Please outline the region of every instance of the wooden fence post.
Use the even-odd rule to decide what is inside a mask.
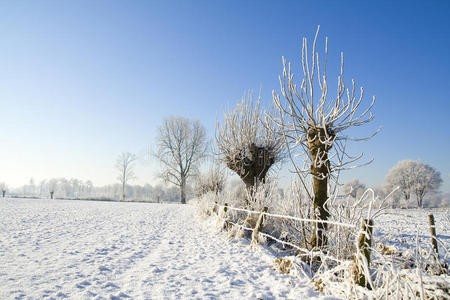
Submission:
[[[370,259],[372,239],[373,221],[368,219],[364,219],[362,223],[362,231],[358,239],[357,250],[354,260],[354,272],[356,283],[361,286],[371,288],[365,275],[364,268],[363,266],[367,263],[368,270],[370,266]]]
[[[431,238],[431,243],[433,248],[435,252],[435,258],[438,259],[439,254],[437,241],[436,234],[435,221],[434,216],[433,214],[429,214],[428,216],[430,228]]]
[[[223,220],[223,229],[228,229],[229,225],[228,221],[226,217],[226,213],[228,209],[228,205],[229,204],[225,203],[223,208],[223,212],[221,217]]]
[[[259,216],[254,229],[252,233],[252,239],[251,244],[253,245],[257,243],[258,243],[258,236],[259,232],[263,229],[264,213],[266,213],[268,211],[268,207],[264,207],[261,214]]]
[[[218,202],[216,200],[213,208],[213,213],[217,214],[218,212],[218,208],[217,210],[218,206]]]

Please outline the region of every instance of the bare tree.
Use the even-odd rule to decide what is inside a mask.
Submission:
[[[248,93],[247,98],[244,96],[241,103],[237,104],[235,110],[224,112],[224,122],[221,127],[218,122],[216,132],[216,143],[222,159],[225,164],[240,177],[245,184],[248,191],[252,194],[256,189],[258,184],[265,181],[266,174],[273,165],[281,160],[283,155],[282,148],[282,140],[275,123],[268,119],[264,119],[264,114],[260,108],[260,98],[254,103],[251,93]]]
[[[312,54],[308,53],[307,39],[303,37],[302,55],[301,62],[303,78],[299,86],[294,82],[294,76],[290,65],[283,56],[283,72],[280,78],[281,93],[285,101],[273,90],[274,104],[279,113],[277,118],[272,118],[282,129],[284,140],[288,150],[288,155],[293,163],[294,169],[313,204],[316,219],[327,220],[329,215],[326,205],[332,187],[332,183],[337,183],[340,170],[356,167],[353,164],[364,155],[350,156],[346,150],[347,142],[353,140],[366,140],[352,138],[343,133],[347,128],[364,125],[374,118],[370,111],[375,101],[375,96],[369,106],[360,112],[360,105],[363,99],[363,89],[361,88],[359,97],[356,94],[355,80],[352,80],[352,89],[346,89],[344,83],[343,53],[341,53],[341,62],[340,73],[338,77],[337,95],[332,98],[328,96],[327,60],[328,46],[328,38],[325,39],[325,58],[321,65],[316,48],[316,44],[319,31],[318,27],[312,47]],[[316,233],[312,239],[312,244],[320,247],[327,243],[323,233],[327,228],[326,224],[318,222]],[[310,189],[307,178],[312,178],[312,192]],[[298,160],[302,155],[303,159]],[[334,184],[334,189],[338,186]]]
[[[343,187],[343,192],[347,195],[353,198],[358,199],[362,196],[366,189],[366,186],[357,179],[355,179],[351,181],[344,184]]]
[[[437,191],[442,182],[442,180],[439,172],[435,170],[430,166],[425,164],[420,161],[408,160],[401,160],[387,173],[385,180],[385,185],[389,188],[394,188],[398,186],[403,195],[405,201],[410,200],[411,194],[415,194],[418,207],[423,207],[423,199],[426,194],[431,191]]]
[[[44,190],[44,189],[46,185],[46,180],[44,179],[45,180],[41,180],[39,184],[39,196],[42,197]]]
[[[50,198],[53,199],[54,197],[55,190],[57,189],[59,180],[54,178],[52,179],[50,179],[47,184],[48,185],[48,189],[50,194]]]
[[[6,194],[7,186],[4,182],[0,182],[0,190],[2,193],[2,197],[5,198]]]
[[[181,203],[186,203],[186,185],[189,178],[197,173],[198,164],[202,158],[204,158],[207,146],[205,128],[201,125],[199,121],[193,121],[183,117],[173,117],[165,120],[159,130],[159,134],[157,138],[158,148],[156,155],[159,159],[162,167],[161,177],[166,181],[180,187],[180,193]]]
[[[127,152],[122,152],[117,159],[116,163],[116,167],[119,172],[119,174],[117,178],[121,184],[122,190],[122,201],[124,201],[126,196],[125,193],[125,189],[128,182],[136,178],[133,168],[134,168],[134,162],[135,162],[137,158],[134,154]]]
[[[226,183],[227,178],[226,173],[223,167],[222,168],[219,164],[215,164],[210,167],[208,171],[203,174],[201,174],[197,177],[195,190],[197,197],[199,197],[209,192],[213,192],[217,194],[223,191]]]

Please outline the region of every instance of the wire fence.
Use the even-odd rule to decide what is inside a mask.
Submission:
[[[269,213],[262,211],[255,211],[246,209],[238,208],[216,204],[215,205],[216,207],[223,208],[227,207],[225,208],[232,210],[246,212],[250,214],[255,214],[278,218],[280,218],[298,221],[303,222],[320,223],[340,226],[352,228],[356,228],[356,226],[352,224],[338,222],[326,220],[313,219],[301,218],[292,216],[276,214]]]
[[[392,250],[383,238],[376,245],[373,238],[375,228],[382,230],[376,233],[377,240],[383,236],[387,238],[391,237],[382,224],[374,226],[373,220],[378,213],[372,214],[370,205],[366,219],[362,216],[366,213],[358,214],[358,219],[344,219],[344,222],[296,217],[291,215],[276,214],[267,212],[267,207],[260,211],[223,205],[217,203],[209,207],[218,217],[224,229],[228,229],[232,235],[240,234],[238,230],[244,230],[252,233],[250,247],[257,243],[274,242],[289,251],[294,251],[298,260],[289,255],[288,260],[296,265],[295,269],[307,274],[318,288],[328,285],[327,290],[338,290],[345,296],[347,292],[346,285],[350,286],[349,291],[353,298],[357,299],[364,298],[363,295],[372,296],[376,299],[382,299],[386,295],[397,295],[397,298],[417,298],[420,291],[420,299],[440,299],[440,294],[448,292],[448,288],[439,285],[433,287],[434,281],[441,274],[448,274],[448,260],[449,252],[444,241],[448,236],[444,229],[444,235],[440,236],[436,234],[436,223],[430,211],[428,225],[423,221],[418,228],[431,230],[430,234],[421,234],[421,241],[430,240],[419,246],[419,230],[415,236],[416,245],[414,252],[397,252],[388,253]],[[293,240],[280,233],[279,225],[284,226],[285,222],[267,222],[266,218],[293,221],[312,224],[316,225],[320,223],[331,225],[331,230],[326,232],[327,236],[333,238],[334,243],[325,248],[319,247],[312,247],[293,236]],[[350,238],[341,242],[342,232]],[[283,260],[277,259],[279,266],[281,272]],[[288,222],[289,226],[297,226],[295,222]],[[351,276],[351,285],[345,282]],[[315,230],[321,230],[316,226],[309,226]],[[440,224],[441,230],[447,226]],[[423,246],[427,246],[427,251],[423,251]],[[306,263],[310,267],[303,269]],[[448,224],[448,218],[443,223]],[[410,270],[414,270],[409,273],[405,270]]]
[[[251,231],[253,236],[252,239],[253,244],[255,241],[255,237],[259,235],[267,239],[269,239],[279,243],[284,246],[288,246],[299,251],[299,255],[313,257],[319,256],[323,259],[327,259],[341,263],[343,261],[332,256],[328,255],[316,248],[310,249],[304,248],[288,241],[283,240],[267,233],[258,230],[261,226],[261,224],[257,224],[253,229],[242,224],[237,223],[225,218],[225,222],[244,230]],[[248,213],[258,215],[264,217],[271,217],[281,219],[291,220],[300,222],[319,223],[338,226],[357,230],[357,225],[346,223],[326,220],[302,218],[286,215],[269,213],[265,210],[257,211],[247,209],[232,207],[215,203],[214,206],[223,211],[226,212],[230,210]],[[216,210],[217,214],[220,216],[219,210]],[[368,233],[362,232],[365,236]]]
[[[365,254],[366,258],[361,257],[361,252],[376,250],[373,248],[372,237],[373,232],[376,227],[370,217],[370,211],[367,219],[362,219],[358,221],[362,224],[353,224],[328,220],[312,219],[296,217],[288,215],[276,214],[267,212],[267,208],[261,211],[257,211],[248,209],[232,207],[226,204],[222,205],[215,203],[214,205],[215,211],[225,222],[238,228],[252,232],[252,245],[259,236],[280,244],[284,247],[289,247],[298,251],[297,255],[302,256],[308,256],[312,258],[316,257],[341,263],[345,261],[340,255],[335,256],[331,256],[329,252],[316,247],[309,249],[302,247],[290,241],[280,237],[276,237],[266,232],[261,232],[262,224],[258,222],[263,222],[263,219],[267,217],[303,222],[316,223],[320,223],[337,226],[339,232],[339,227],[346,228],[354,238],[353,240],[356,244],[356,248],[354,253],[354,257],[362,259],[364,265],[368,264],[367,259],[371,254]],[[250,224],[240,224],[231,219],[226,217],[226,213],[230,210],[233,211],[242,212],[259,216],[257,224],[253,228],[247,226]],[[441,239],[437,238],[435,232],[431,234],[434,241],[435,250],[438,254],[437,244],[444,249],[444,260],[447,260],[448,250]],[[430,224],[431,228],[435,229],[435,224]]]

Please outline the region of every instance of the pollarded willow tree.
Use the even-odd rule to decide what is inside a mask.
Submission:
[[[328,38],[325,39],[325,56],[322,64],[316,49],[316,45],[320,27],[318,27],[312,47],[312,54],[309,53],[307,39],[303,37],[301,62],[303,77],[299,87],[294,79],[294,75],[289,62],[288,64],[283,56],[283,72],[280,78],[281,93],[285,101],[273,90],[273,98],[274,104],[279,113],[276,118],[270,118],[281,127],[288,155],[293,163],[294,170],[313,204],[314,218],[322,221],[328,219],[329,213],[326,204],[330,196],[330,191],[337,186],[340,170],[357,167],[353,164],[364,155],[350,156],[346,150],[347,142],[353,140],[364,140],[370,138],[358,139],[351,138],[344,133],[345,129],[366,124],[374,118],[371,109],[376,101],[374,96],[368,107],[361,111],[360,107],[363,99],[363,87],[358,96],[356,92],[355,81],[352,80],[352,89],[346,89],[344,82],[344,64],[343,53],[341,53],[341,63],[336,95],[331,98],[328,94],[327,62],[328,48]],[[317,222],[315,226],[311,244],[320,247],[324,246],[327,242],[324,233],[327,229],[326,223]],[[311,178],[312,188],[309,182],[309,178]],[[301,155],[303,159],[298,160]]]
[[[157,138],[158,148],[156,155],[160,162],[162,167],[162,171],[160,175],[164,181],[172,183],[180,188],[180,193],[181,203],[186,204],[186,192],[187,180],[192,176],[196,174],[198,169],[198,165],[205,156],[207,145],[205,128],[201,125],[199,121],[193,121],[183,117],[173,117],[165,120],[159,130],[159,134]]]
[[[216,142],[221,158],[228,168],[235,172],[242,180],[245,184],[248,192],[253,193],[257,187],[259,183],[263,183],[270,168],[282,158],[282,138],[275,123],[268,120],[264,123],[264,114],[260,108],[260,98],[254,103],[252,94],[248,93],[247,97],[243,97],[242,101],[238,104],[234,110],[224,112],[224,122],[222,126],[217,122],[216,137]]]

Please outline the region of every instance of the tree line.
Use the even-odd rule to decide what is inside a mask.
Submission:
[[[116,201],[121,200],[123,195],[122,184],[119,183],[101,186],[94,186],[91,180],[84,181],[79,179],[53,178],[36,182],[32,179],[25,185],[14,188],[10,188],[4,183],[0,183],[0,188],[5,191],[5,196],[22,197],[44,198],[65,199],[79,199],[102,200],[111,200]],[[178,188],[167,186],[160,184],[153,185],[149,184],[143,185],[126,185],[125,190],[128,201],[158,202],[162,203],[179,201],[178,192]],[[192,193],[191,189],[188,189],[189,194]]]

